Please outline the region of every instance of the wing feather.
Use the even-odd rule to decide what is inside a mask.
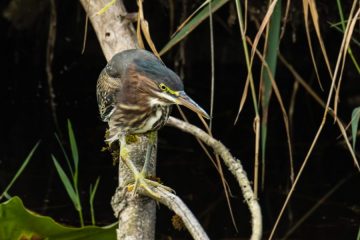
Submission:
[[[120,79],[116,79],[112,78],[106,73],[105,68],[101,73],[98,79],[97,84],[97,99],[100,116],[103,122],[108,122],[110,118],[115,110],[115,98],[116,94],[119,89]]]

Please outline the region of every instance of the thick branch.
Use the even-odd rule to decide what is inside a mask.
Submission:
[[[126,20],[121,17],[127,14],[122,1],[118,1],[102,14],[96,14],[110,1],[104,0],[93,1],[87,0],[80,0],[89,17],[95,31],[104,54],[107,60],[111,59],[113,55],[124,50],[136,48],[136,39],[132,25]],[[155,238],[156,206],[155,202],[147,197],[143,196],[138,196],[132,199],[128,194],[119,200],[117,192],[112,200],[112,205],[116,216],[119,220],[119,226],[117,230],[117,239],[125,239],[129,240],[146,239],[150,240]],[[149,139],[145,136],[138,136],[134,142],[123,141],[120,148],[127,149],[128,157],[140,170],[143,164],[147,145]],[[119,161],[119,189],[122,189],[130,181],[134,179],[128,168],[124,165],[122,161]],[[155,175],[156,146],[155,145],[148,171],[149,173]]]
[[[150,240],[155,238],[156,208],[156,204],[154,200],[145,196],[137,195],[132,197],[132,192],[128,192],[127,185],[129,182],[133,182],[133,174],[119,157],[119,186],[112,199],[112,206],[116,216],[119,220],[119,225],[117,232],[118,239],[134,240],[141,239],[148,239]],[[131,139],[121,138],[121,151],[126,151],[127,158],[131,160],[138,169],[142,169],[147,149],[148,136],[144,135],[139,135]],[[156,144],[153,148],[149,165],[147,169],[150,176],[155,176],[156,166]],[[158,141],[156,139],[151,141]]]
[[[111,7],[101,14],[96,14],[110,2],[107,0],[80,0],[80,1],[89,17],[93,27],[95,31],[103,52],[107,60],[110,60],[112,56],[116,53],[120,52],[127,49],[132,49],[137,47],[136,42],[136,36],[133,28],[129,21],[120,16],[126,16],[126,11],[122,1],[116,1]]]
[[[261,239],[262,233],[262,218],[260,206],[252,190],[250,183],[244,170],[239,160],[235,159],[231,154],[227,148],[220,142],[213,138],[205,132],[197,127],[186,122],[180,120],[173,117],[170,117],[167,123],[167,125],[175,127],[180,129],[183,131],[191,134],[198,138],[213,149],[215,153],[219,154],[230,171],[236,178],[241,188],[242,192],[250,211],[252,218],[252,234],[251,239],[254,240]]]
[[[182,200],[177,196],[167,190],[160,187],[151,187],[150,185],[151,190],[156,193],[160,197],[156,200],[166,206],[174,212],[180,217],[183,223],[188,230],[192,237],[196,240],[207,240],[209,239],[206,233],[193,214],[188,208]],[[122,207],[125,205],[123,200],[125,195],[131,195],[131,192],[128,192],[126,188],[122,189],[118,189],[114,198],[113,199],[113,205],[119,206],[117,211],[122,211]],[[139,188],[138,192],[143,195],[151,196],[147,195],[150,194],[142,188]],[[142,239],[147,239],[146,237]]]

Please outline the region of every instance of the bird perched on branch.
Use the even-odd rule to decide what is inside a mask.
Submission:
[[[120,52],[113,56],[101,73],[98,79],[97,86],[97,98],[100,115],[103,121],[108,122],[109,128],[109,136],[106,140],[110,143],[128,134],[140,134],[158,130],[165,124],[169,116],[171,105],[178,104],[186,107],[206,118],[210,118],[208,114],[194,101],[185,93],[183,84],[178,75],[168,68],[154,55],[146,50],[136,49],[131,49]],[[134,171],[133,163],[127,159],[122,159],[129,168],[132,169],[135,179],[135,191],[138,184],[147,187],[147,181],[144,167],[140,175]],[[152,146],[148,146],[148,150],[151,153]],[[145,159],[145,166],[150,159]]]

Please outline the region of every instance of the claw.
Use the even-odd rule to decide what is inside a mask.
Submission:
[[[127,187],[129,191],[132,191],[132,196],[135,196],[139,187],[141,187],[146,191],[149,196],[155,199],[159,199],[161,197],[150,188],[155,187],[166,189],[165,190],[170,192],[175,193],[175,191],[169,187],[165,186],[158,182],[145,178],[145,176],[141,173],[135,175],[135,181],[133,184],[129,184]]]

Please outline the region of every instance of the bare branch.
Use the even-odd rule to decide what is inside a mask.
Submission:
[[[260,206],[253,192],[252,188],[245,172],[239,160],[235,159],[231,154],[227,148],[219,141],[215,139],[199,128],[189,123],[180,120],[173,117],[170,117],[167,123],[167,125],[178,128],[183,131],[191,134],[198,138],[213,149],[215,153],[220,155],[230,172],[234,175],[238,182],[241,188],[243,195],[248,206],[252,217],[252,234],[251,239],[254,240],[261,239],[262,231],[262,218]]]
[[[47,45],[46,54],[46,70],[48,87],[49,99],[50,106],[54,124],[56,129],[59,134],[60,132],[58,123],[56,110],[55,95],[53,84],[53,79],[52,66],[54,54],[54,50],[56,38],[57,26],[57,14],[55,0],[50,0],[50,11],[49,28]]]
[[[150,185],[152,191],[156,193],[160,197],[156,200],[158,201],[173,211],[176,215],[180,217],[183,223],[188,230],[192,237],[196,240],[207,240],[209,239],[206,233],[193,214],[185,204],[179,197],[172,193],[160,187],[151,187]],[[131,195],[131,192],[128,192],[126,188],[118,189],[113,199],[112,205],[117,207],[117,211],[116,209],[117,215],[121,211],[123,211],[124,203],[123,198],[127,195]],[[137,203],[132,203],[138,201],[137,197],[130,198],[126,201],[128,205],[134,205]],[[146,192],[143,188],[139,188],[138,193],[149,196],[147,190]],[[149,239],[145,237],[141,239]],[[150,201],[150,198],[147,199]]]

